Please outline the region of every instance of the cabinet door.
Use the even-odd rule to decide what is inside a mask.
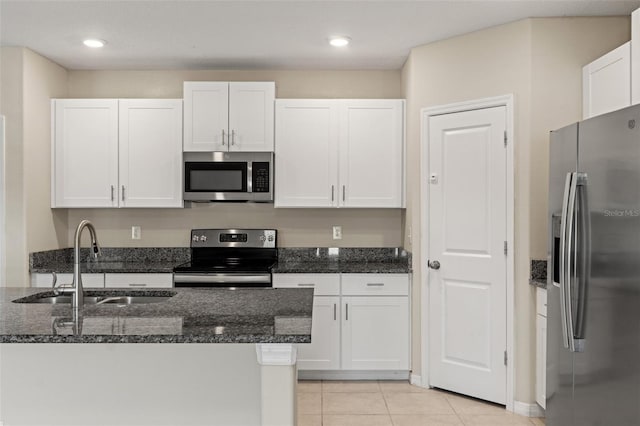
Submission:
[[[169,288],[173,287],[173,274],[169,273],[105,273],[105,287],[112,288]]]
[[[273,288],[314,288],[314,296],[325,296],[340,295],[340,275],[335,273],[320,274],[304,273],[277,273],[272,275]]]
[[[229,87],[229,126],[230,138],[229,151],[265,151],[270,152],[274,150],[274,116],[275,82],[230,82]]]
[[[82,280],[84,289],[91,288],[104,288],[104,273],[82,273]],[[53,275],[50,273],[36,273],[31,275],[31,287],[51,288],[53,283]],[[61,273],[57,275],[56,285],[71,285],[73,282],[73,274],[69,273]]]
[[[118,184],[118,101],[111,99],[58,99],[52,101],[53,129],[52,165],[53,171],[51,207],[113,207],[118,205],[115,192]]]
[[[631,43],[628,42],[606,54],[583,68],[583,118],[588,118],[623,108],[631,105]]]
[[[184,82],[184,151],[227,151],[229,141],[228,128],[229,86],[228,82]]]
[[[409,370],[409,314],[408,297],[342,297],[342,368],[348,370]]]
[[[536,317],[536,401],[542,408],[546,408],[546,357],[547,349],[546,351],[547,341],[547,318],[538,314]]]
[[[338,190],[337,185],[337,143],[338,115],[336,102],[329,100],[277,100],[276,105],[275,185],[275,207],[337,207]]]
[[[314,300],[312,320],[312,342],[309,344],[303,344],[297,345],[298,354],[297,359],[298,368],[302,370],[338,370],[340,366],[340,298],[327,296],[315,296]]]
[[[132,99],[130,100],[120,100],[119,111],[119,167],[120,185],[118,189],[120,207],[182,207],[182,101],[174,99]]]
[[[340,186],[339,203],[340,207],[385,207],[398,208],[403,206],[404,160],[404,133],[403,118],[404,100],[350,100],[340,102],[340,132],[339,136],[340,158]]]

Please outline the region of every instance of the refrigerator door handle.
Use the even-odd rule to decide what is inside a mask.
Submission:
[[[570,189],[573,173],[567,173],[565,181],[565,187],[563,195],[562,204],[560,239],[559,272],[560,308],[561,325],[563,340],[563,346],[569,349],[569,341],[570,335],[567,321],[566,302],[566,294],[567,264],[567,233],[568,211]]]
[[[571,182],[569,194],[567,213],[566,238],[566,254],[564,292],[565,296],[565,307],[567,330],[568,338],[566,347],[572,352],[576,351],[574,336],[574,329],[572,309],[572,278],[577,278],[576,269],[576,265],[573,261],[575,258],[575,249],[574,244],[576,236],[574,233],[575,223],[575,211],[577,194],[578,174],[579,173],[575,172],[571,174]]]
[[[577,173],[576,178],[578,205],[579,221],[576,227],[576,238],[579,244],[575,259],[577,267],[577,293],[576,319],[575,328],[573,332],[576,352],[582,352],[584,345],[588,294],[590,271],[591,249],[591,229],[587,185],[587,175],[584,173]]]

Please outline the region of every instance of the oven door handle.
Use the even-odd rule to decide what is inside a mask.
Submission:
[[[210,274],[204,273],[196,273],[192,274],[176,273],[174,276],[174,283],[213,283],[217,284],[221,283],[223,284],[246,283],[267,284],[271,283],[271,274],[232,274],[234,275],[211,273]]]

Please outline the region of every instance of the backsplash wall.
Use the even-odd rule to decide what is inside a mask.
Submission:
[[[393,247],[402,246],[401,223],[403,209],[275,209],[272,204],[242,203],[197,205],[193,208],[177,209],[68,209],[68,246],[72,245],[76,225],[83,219],[90,219],[96,227],[100,244],[107,247],[189,247],[189,231],[194,228],[274,228],[278,230],[278,247]],[[343,240],[332,240],[332,228],[335,224],[343,227]],[[131,240],[131,226],[141,226],[141,240]]]

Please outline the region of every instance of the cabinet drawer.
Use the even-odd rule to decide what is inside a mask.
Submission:
[[[104,288],[104,274],[100,273],[83,273],[82,278],[83,288]],[[32,275],[31,280],[32,287],[52,288],[52,273],[37,273]],[[69,273],[57,274],[57,285],[71,285],[73,280],[73,274]]]
[[[105,287],[118,288],[168,288],[173,287],[173,274],[167,273],[107,273],[105,276]]]
[[[407,274],[342,274],[342,295],[398,295],[403,296],[409,294],[409,280]]]
[[[274,288],[314,288],[314,296],[340,295],[340,278],[339,274],[273,274],[272,279]]]
[[[545,317],[547,316],[547,290],[540,288],[536,288],[536,313]]]

